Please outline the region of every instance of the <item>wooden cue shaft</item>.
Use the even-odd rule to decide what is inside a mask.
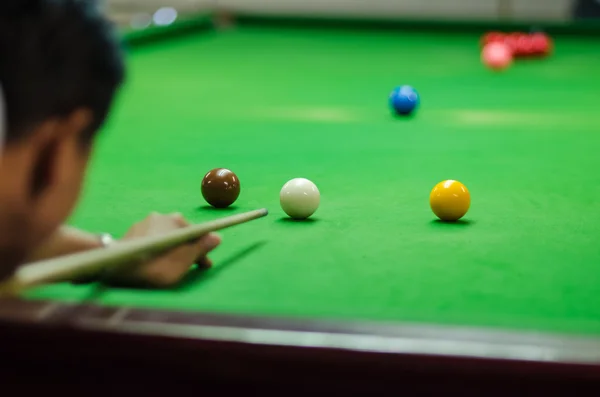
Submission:
[[[112,268],[129,263],[149,258],[182,244],[190,242],[208,233],[220,230],[266,216],[269,212],[265,209],[260,209],[176,230],[162,235],[143,238],[119,243],[107,249],[102,248],[43,261],[27,264],[18,269],[13,276],[4,282],[0,283],[0,295],[13,295],[34,286],[54,281],[67,279],[88,274],[107,268]]]

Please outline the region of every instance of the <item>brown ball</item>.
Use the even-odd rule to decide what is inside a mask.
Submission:
[[[235,202],[240,193],[240,183],[238,177],[230,170],[222,168],[217,168],[208,172],[204,177],[202,181],[201,188],[202,194],[205,200],[212,206],[218,208],[226,208]]]

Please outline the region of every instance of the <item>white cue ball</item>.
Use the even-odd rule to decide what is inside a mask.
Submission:
[[[316,185],[308,179],[302,178],[295,178],[286,183],[281,190],[280,195],[280,204],[285,213],[292,218],[297,219],[305,219],[311,216],[318,209],[320,202],[320,193]]]

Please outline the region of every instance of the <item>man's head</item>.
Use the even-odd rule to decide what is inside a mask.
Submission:
[[[7,123],[5,142],[0,158],[0,262],[0,277],[3,272],[3,263],[13,265],[50,234],[67,218],[74,206],[79,194],[95,135],[107,116],[114,96],[123,79],[124,67],[120,47],[112,26],[100,12],[96,0],[0,0],[0,82],[4,96]]]

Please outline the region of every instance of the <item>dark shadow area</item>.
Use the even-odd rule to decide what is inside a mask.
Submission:
[[[242,259],[260,248],[266,244],[266,241],[262,241],[253,244],[244,249],[239,251],[212,268],[208,269],[198,267],[192,270],[188,273],[177,287],[178,290],[185,289],[196,285],[204,280],[216,277],[220,274],[228,269]]]
[[[98,282],[94,284],[94,288],[92,288],[88,295],[85,296],[82,301],[83,304],[88,303],[92,304],[98,299],[106,292],[111,289],[111,286],[104,284],[100,282]]]
[[[320,221],[319,220],[318,218],[297,219],[295,219],[288,217],[283,217],[277,220],[278,223],[287,224],[314,224]]]
[[[187,288],[205,279],[215,277],[237,262],[266,244],[266,240],[251,245],[248,247],[235,253],[217,266],[208,268],[199,264],[188,273],[177,286],[170,289],[175,290],[179,290]],[[112,281],[106,284],[100,282],[95,284],[88,295],[83,298],[81,304],[72,308],[69,313],[65,313],[65,319],[74,318],[80,313],[85,311],[99,300],[104,293],[113,290],[126,289],[149,290],[156,290],[159,288],[140,282],[133,283],[125,282]]]
[[[475,224],[475,222],[467,219],[461,219],[457,221],[451,222],[447,221],[443,221],[439,219],[435,219],[430,222],[430,224],[435,226],[438,227],[449,227],[447,228],[454,227],[459,228],[463,227],[467,227],[471,226]]]
[[[416,113],[418,113],[418,109],[419,108],[415,109],[410,113],[406,114],[402,114],[392,111],[391,113],[393,117],[394,120],[402,120],[409,121],[415,118]]]
[[[203,212],[207,211],[214,212],[229,212],[237,210],[237,206],[233,205],[225,208],[218,208],[208,205],[202,205],[196,208],[197,213],[198,212]]]
[[[572,11],[574,19],[578,20],[582,20],[596,22],[600,17],[600,3],[596,0],[576,0],[574,5]]]

